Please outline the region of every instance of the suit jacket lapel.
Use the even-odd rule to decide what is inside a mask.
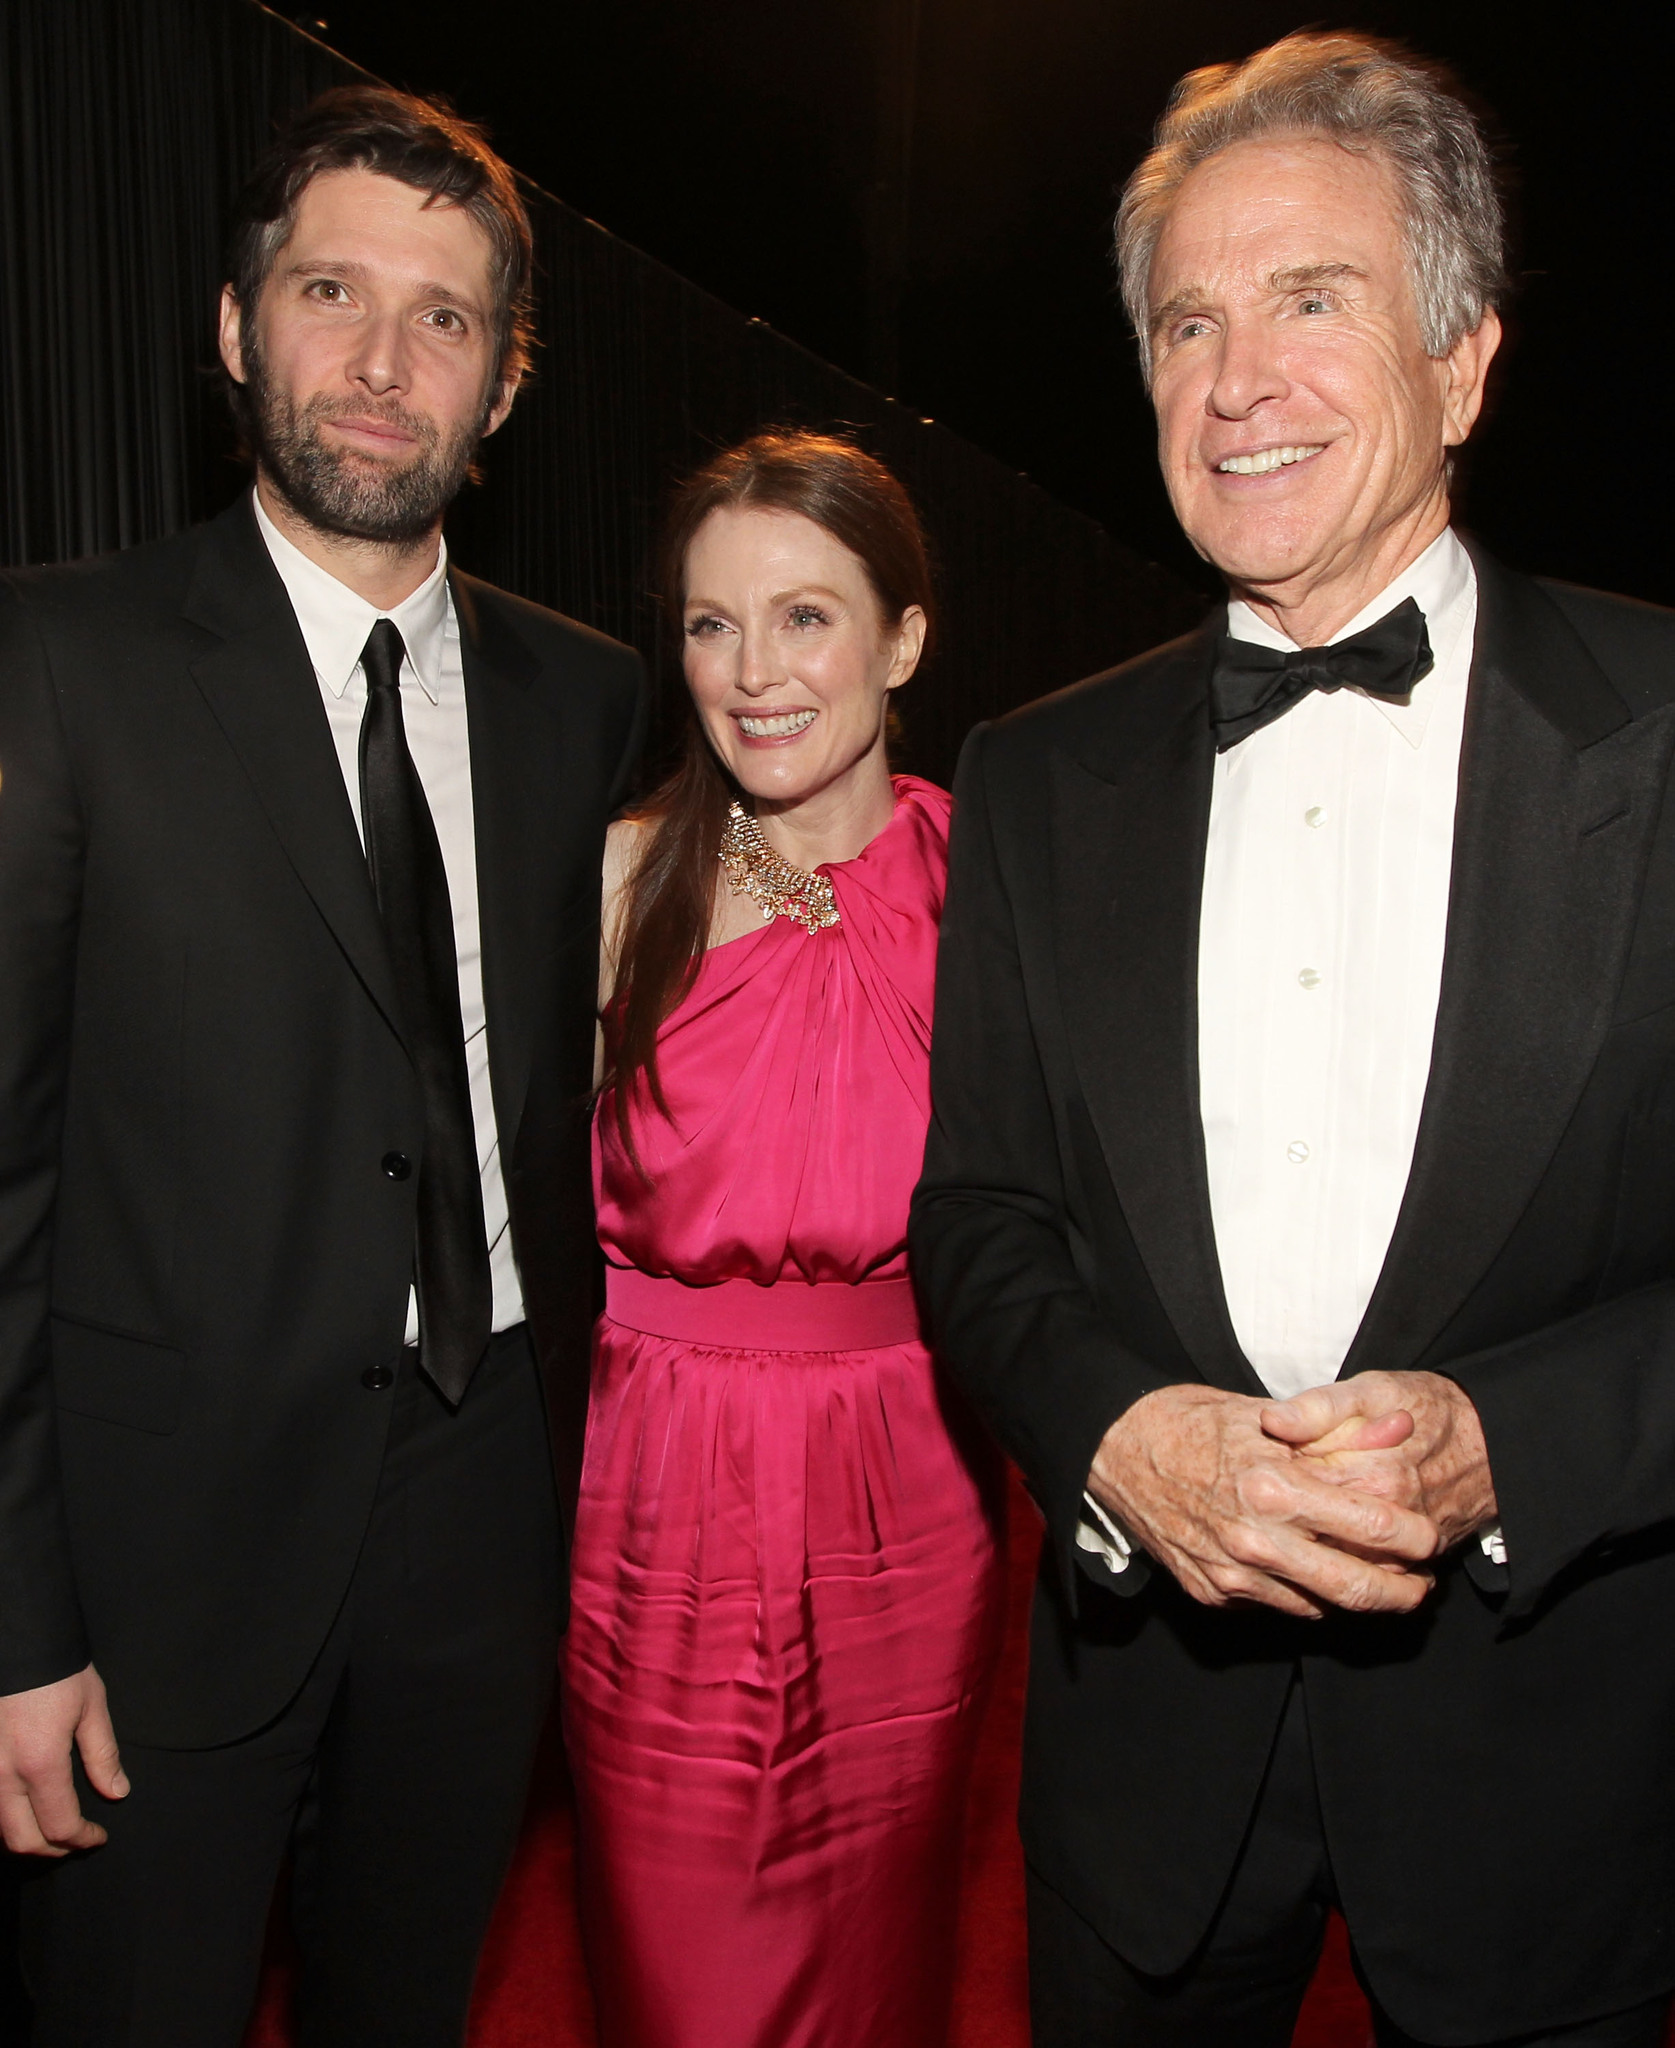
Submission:
[[[538,823],[561,798],[561,732],[529,688],[541,664],[472,578],[454,573],[450,579],[460,631],[468,716],[484,998],[493,1091],[503,1160],[510,1159],[527,1092],[535,1033],[542,1008],[541,967],[556,947],[558,907],[550,868],[558,836]]]
[[[1199,1099],[1197,997],[1199,914],[1215,756],[1206,707],[1212,633],[1190,635],[1165,669],[1138,679],[1112,698],[1112,715],[1095,744],[1055,758],[1052,844],[1057,974],[1072,1057],[1123,1213],[1168,1316],[1206,1380],[1245,1392],[1264,1391],[1238,1346],[1227,1311],[1213,1231]]]
[[[1675,713],[1635,721],[1581,642],[1537,585],[1474,554],[1479,582],[1478,626],[1462,760],[1447,943],[1428,1086],[1407,1189],[1383,1270],[1343,1371],[1413,1366],[1441,1334],[1497,1254],[1535,1190],[1586,1082],[1610,1019],[1633,928],[1640,879],[1675,734]]]
[[[219,644],[190,664],[195,681],[244,769],[296,874],[374,1001],[399,1036],[400,1024],[386,944],[354,819],[310,658],[282,582],[262,543],[249,502],[244,500],[206,527],[199,561],[184,609],[187,619],[217,636]]]

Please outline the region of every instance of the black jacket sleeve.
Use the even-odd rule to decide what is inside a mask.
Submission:
[[[1675,1521],[1675,1286],[1664,1284],[1636,1291],[1508,1343],[1448,1363],[1439,1369],[1464,1389],[1482,1420],[1507,1556],[1504,1574],[1472,1573],[1483,1584],[1504,1583],[1508,1622],[1531,1613],[1563,1573],[1589,1558],[1603,1558],[1630,1539]]]
[[[48,1295],[59,1150],[69,1052],[84,832],[47,652],[13,586],[0,577],[0,1581],[0,1695],[54,1682],[84,1667],[90,1657],[75,1586],[59,1483],[48,1330]]]
[[[1134,1401],[1177,1376],[1150,1368],[1116,1337],[1078,1260],[1055,1112],[1034,1031],[1015,917],[992,827],[985,757],[986,728],[978,727],[964,748],[956,782],[949,883],[939,960],[932,1056],[933,1109],[924,1172],[912,1205],[911,1245],[916,1278],[935,1345],[1021,1472],[1047,1523],[1070,1600],[1076,1599],[1078,1550],[1075,1539],[1089,1467],[1106,1430]],[[1137,1591],[1148,1569],[1138,1554],[1121,1578],[1099,1575],[1114,1591]]]

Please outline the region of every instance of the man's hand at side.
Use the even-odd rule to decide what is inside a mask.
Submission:
[[[1327,1474],[1262,1427],[1275,1404],[1190,1383],[1158,1389],[1132,1405],[1105,1434],[1090,1474],[1089,1490],[1152,1556],[1166,1566],[1192,1597],[1212,1607],[1247,1601],[1312,1619],[1331,1607],[1360,1611],[1408,1611],[1420,1605],[1433,1581],[1420,1567],[1441,1548],[1436,1526],[1413,1508]],[[1382,1454],[1412,1426],[1394,1412],[1358,1419],[1358,1438]]]
[[[1372,1371],[1306,1391],[1286,1401],[1262,1404],[1264,1432],[1318,1463],[1323,1475],[1361,1491],[1377,1493],[1424,1515],[1437,1526],[1444,1550],[1496,1520],[1499,1512],[1481,1423],[1472,1401],[1455,1382],[1433,1373]],[[1390,1446],[1383,1433],[1398,1414],[1412,1419],[1403,1441]]]
[[[78,1749],[88,1779],[102,1798],[126,1797],[130,1785],[123,1772],[102,1682],[92,1664],[79,1673],[48,1685],[0,1697],[0,1834],[10,1851],[53,1858],[104,1844],[106,1831],[81,1813],[71,1767],[72,1749]]]

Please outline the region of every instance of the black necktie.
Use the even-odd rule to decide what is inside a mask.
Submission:
[[[459,1403],[490,1339],[492,1291],[459,998],[458,967],[446,873],[433,820],[407,745],[398,683],[405,646],[392,620],[377,621],[361,656],[368,688],[359,755],[364,836],[373,886],[389,943],[406,1042],[418,1074],[425,1121],[424,1149],[417,1192],[415,1279],[419,1308],[419,1366],[450,1402]]]
[[[1362,632],[1331,645],[1283,652],[1223,634],[1218,643],[1210,685],[1210,714],[1219,753],[1278,718],[1313,689],[1329,693],[1347,686],[1384,697],[1406,697],[1434,665],[1424,615],[1411,597]]]

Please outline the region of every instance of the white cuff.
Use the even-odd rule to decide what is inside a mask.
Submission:
[[[1132,1555],[1132,1543],[1091,1494],[1084,1491],[1085,1512],[1077,1527],[1076,1542],[1079,1548],[1100,1558],[1110,1572],[1117,1576],[1127,1569]]]
[[[1491,1563],[1504,1568],[1508,1563],[1506,1546],[1501,1526],[1498,1522],[1478,1532],[1478,1537],[1483,1553]]]

